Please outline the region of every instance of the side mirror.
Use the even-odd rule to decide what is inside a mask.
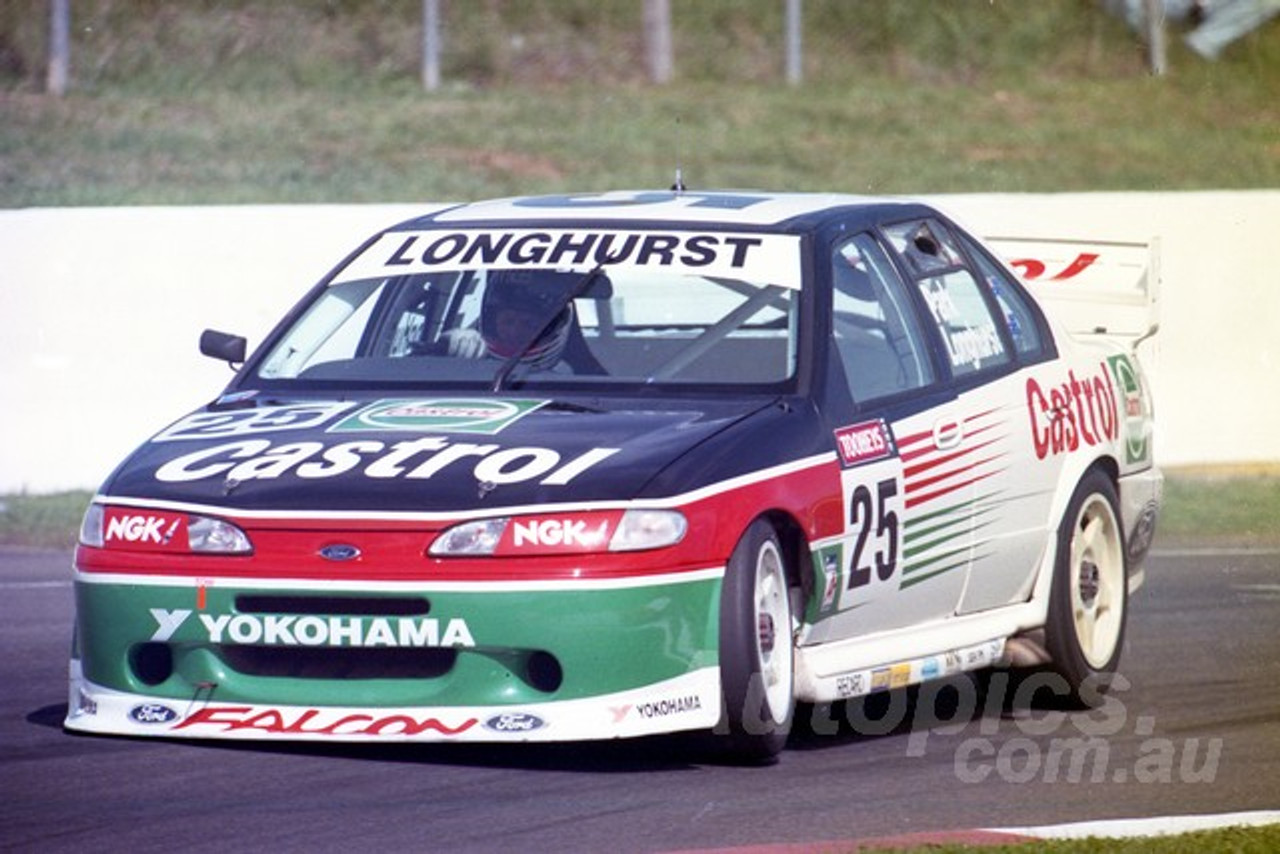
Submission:
[[[233,367],[245,361],[247,350],[247,340],[243,337],[213,330],[206,330],[201,333],[199,344],[200,352],[204,355],[230,363]]]

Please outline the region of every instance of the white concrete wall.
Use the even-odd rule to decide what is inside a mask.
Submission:
[[[1280,462],[1280,266],[1272,257],[1280,252],[1280,191],[1242,192],[1130,193],[947,196],[934,200],[980,234],[1011,233],[1117,240],[1161,240],[1160,331],[1153,342],[1154,359],[1144,346],[1142,355],[1155,394],[1157,422],[1156,457],[1164,466]]]
[[[128,451],[171,420],[214,397],[231,377],[227,367],[197,354],[199,332],[208,327],[245,334],[254,346],[296,299],[359,242],[382,226],[416,215],[420,206],[362,206],[46,209],[0,211],[0,315],[5,333],[0,352],[0,493],[95,487]],[[1126,240],[1162,239],[1162,328],[1149,372],[1156,395],[1159,423],[1157,454],[1166,465],[1280,461],[1280,350],[1280,281],[1269,250],[1280,241],[1280,191],[1193,193],[945,196],[933,199],[979,232]]]

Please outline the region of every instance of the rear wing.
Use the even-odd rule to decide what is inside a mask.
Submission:
[[[986,243],[1017,272],[1048,313],[1071,334],[1082,337],[1101,336],[1118,340],[1132,350],[1158,330],[1160,289],[1159,239],[1154,237],[1145,242],[1095,241],[995,236],[986,238]]]

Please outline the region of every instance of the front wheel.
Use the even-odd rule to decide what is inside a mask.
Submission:
[[[1067,698],[1076,705],[1091,705],[1117,666],[1124,637],[1127,609],[1127,575],[1116,487],[1104,473],[1096,469],[1088,472],[1077,487],[1059,527],[1056,559],[1046,626],[1046,644],[1055,671],[1066,680]]]
[[[729,752],[738,759],[759,762],[772,761],[784,746],[794,718],[793,609],[783,553],[776,533],[770,523],[759,519],[748,528],[730,558],[722,589],[720,625],[720,665],[724,705],[717,733],[727,736]]]

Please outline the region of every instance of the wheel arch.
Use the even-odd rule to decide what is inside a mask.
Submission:
[[[1057,554],[1057,531],[1063,516],[1066,512],[1077,489],[1091,471],[1100,470],[1119,492],[1120,467],[1116,458],[1108,454],[1101,454],[1090,459],[1081,459],[1078,465],[1073,465],[1070,471],[1064,469],[1057,485],[1046,524],[1046,543],[1037,572],[1032,598],[1042,606],[1042,618],[1037,625],[1026,628],[1039,628],[1043,626],[1043,618],[1047,616],[1049,589],[1051,585]],[[1122,546],[1126,545],[1127,535],[1121,523]]]
[[[763,518],[771,524],[778,537],[784,558],[786,575],[789,585],[797,587],[807,596],[812,583],[811,574],[803,571],[809,556],[809,542],[802,526],[791,514],[783,510],[777,508],[763,512],[758,518]]]
[[[1055,541],[1055,569],[1050,588],[1044,641],[1052,670],[1067,681],[1067,700],[1080,708],[1096,705],[1099,691],[1105,690],[1106,680],[1116,670],[1123,648],[1128,611],[1128,561],[1116,473],[1096,464],[1086,467],[1060,520]]]

